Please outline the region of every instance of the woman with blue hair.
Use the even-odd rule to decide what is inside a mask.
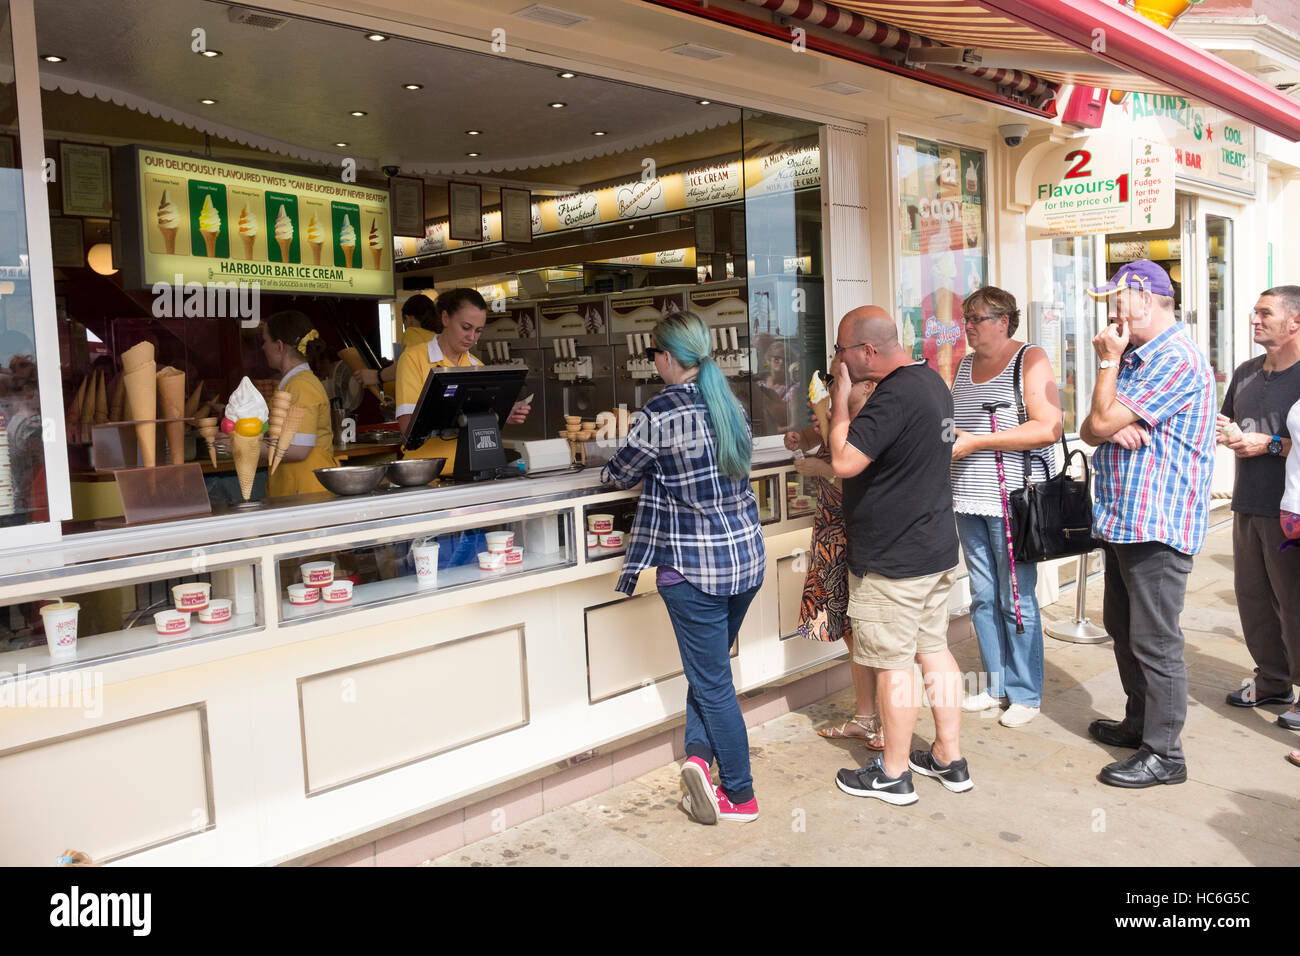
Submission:
[[[762,583],[766,559],[756,500],[748,480],[753,438],[749,420],[711,355],[709,328],[692,312],[667,315],[653,329],[654,346],[648,350],[666,387],[646,404],[626,443],[605,467],[604,480],[623,489],[644,482],[617,591],[632,595],[641,570],[656,567],[656,583],[673,625],[688,683],[683,778],[687,793],[682,805],[697,822],[714,825],[719,819],[747,823],[759,814],[750,770],[747,734],[732,678],[729,654],[747,610]],[[709,773],[716,757],[721,786],[714,786]]]

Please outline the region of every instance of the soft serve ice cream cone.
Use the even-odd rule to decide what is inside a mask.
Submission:
[[[179,213],[175,205],[170,201],[167,191],[165,189],[162,194],[156,217],[158,227],[164,242],[164,253],[169,254],[175,254],[175,243],[180,221]]]
[[[253,260],[254,247],[259,230],[259,223],[254,213],[250,212],[245,204],[241,209],[238,221],[238,230],[243,246],[246,260]]]
[[[294,227],[292,221],[287,214],[284,205],[281,205],[277,215],[274,230],[275,237],[280,253],[282,262],[289,262],[289,253],[294,234]]]
[[[199,216],[199,228],[206,247],[206,256],[215,257],[215,245],[221,229],[221,217],[212,201],[211,195],[206,195]]]
[[[355,251],[357,239],[356,233],[347,215],[345,215],[339,231],[339,244],[344,254],[346,267],[351,268],[353,264],[353,256]]]
[[[830,394],[819,373],[814,371],[811,377],[808,389],[808,398],[820,429],[821,437],[824,443],[829,436]]]
[[[368,236],[368,245],[374,269],[378,270],[381,264],[383,249],[382,236],[377,227],[377,221],[372,218],[372,224]]]
[[[324,233],[313,214],[309,220],[305,233],[306,238],[311,250],[314,265],[320,265],[321,252],[325,237]]]

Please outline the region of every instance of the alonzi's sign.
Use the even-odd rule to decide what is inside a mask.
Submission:
[[[1120,107],[1107,110],[1102,130],[1106,133],[1129,138],[1138,136],[1165,142],[1173,148],[1176,177],[1209,184],[1251,194],[1255,194],[1255,131],[1252,125],[1215,109],[1194,106],[1184,97],[1150,94],[1132,94]]]

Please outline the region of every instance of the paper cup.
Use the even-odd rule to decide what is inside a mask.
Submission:
[[[487,549],[490,553],[505,553],[513,546],[514,538],[514,532],[490,532],[486,534]]]
[[[351,600],[353,593],[353,582],[343,579],[339,579],[321,588],[321,598],[327,603],[342,603]]]
[[[190,627],[190,615],[189,611],[169,610],[159,611],[154,615],[156,630],[159,635],[168,636],[189,632]]]
[[[438,573],[439,545],[437,541],[417,541],[412,546],[412,554],[415,564],[418,585],[420,589],[437,587]]]
[[[60,659],[72,658],[76,657],[76,645],[79,605],[72,602],[59,602],[45,605],[40,608],[45,630],[48,651],[51,658]]]
[[[609,514],[589,514],[587,518],[588,531],[597,534],[607,534],[613,531],[614,516]]]
[[[334,581],[334,562],[311,562],[301,565],[300,572],[304,584],[313,587],[321,587]]]
[[[487,571],[498,571],[504,569],[506,554],[503,552],[482,552],[478,553],[479,564],[481,569]]]
[[[233,602],[229,599],[212,599],[205,608],[198,611],[198,619],[200,623],[209,624],[225,623],[231,619],[232,615]]]
[[[211,584],[203,582],[191,582],[173,586],[172,591],[174,606],[176,610],[188,612],[197,612],[207,607],[209,603]]]
[[[320,598],[320,588],[310,587],[304,584],[293,584],[288,587],[288,592],[290,603],[296,605],[309,605],[317,603]]]
[[[515,548],[513,547],[505,553],[505,566],[517,566],[522,565],[523,561],[524,553],[522,548]]]
[[[599,539],[601,547],[612,549],[622,547],[624,543],[624,538],[622,532],[615,531],[607,534],[601,535]]]

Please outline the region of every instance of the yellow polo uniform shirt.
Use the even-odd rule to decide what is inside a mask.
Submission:
[[[459,363],[455,365],[444,357],[437,339],[433,335],[422,348],[417,344],[404,350],[397,362],[395,382],[396,386],[397,416],[413,414],[427,376],[434,367],[465,367],[482,365],[481,361],[468,352],[461,355]],[[456,440],[447,440],[431,437],[416,450],[403,450],[403,458],[447,458],[442,473],[450,474],[454,466]]]
[[[291,444],[295,447],[306,446],[312,449],[304,460],[296,462],[282,461],[274,473],[268,476],[267,493],[268,498],[322,492],[327,491],[313,473],[316,468],[336,467],[338,463],[333,454],[333,435],[329,401],[323,385],[304,362],[287,373],[278,387],[291,393],[293,404],[304,406],[306,411]]]
[[[423,345],[435,337],[437,333],[419,326],[413,326],[405,329],[401,337],[400,343],[404,352]],[[395,398],[396,390],[396,380],[382,382],[382,388],[387,396]]]

